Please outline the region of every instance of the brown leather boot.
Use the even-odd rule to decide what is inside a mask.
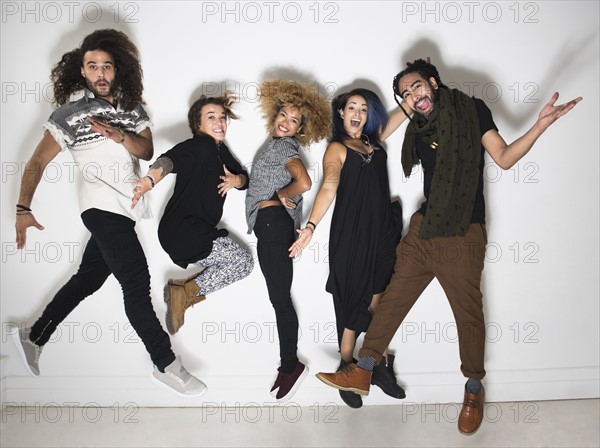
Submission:
[[[472,435],[478,430],[483,420],[484,408],[484,398],[485,392],[482,384],[479,394],[474,394],[468,393],[465,386],[464,402],[459,416],[458,425],[459,432],[465,435]]]
[[[170,334],[174,335],[184,323],[184,315],[187,308],[206,299],[204,295],[196,296],[200,288],[194,280],[197,276],[192,276],[186,279],[170,279],[164,289],[164,300],[167,306],[166,319],[167,328]]]
[[[352,363],[347,365],[337,372],[333,373],[326,373],[320,372],[315,376],[326,384],[339,390],[353,392],[357,394],[365,396],[369,394],[371,376],[372,372],[359,368],[356,364]]]
[[[339,390],[339,394],[342,400],[350,407],[356,409],[362,407],[363,404],[361,395],[349,391]],[[347,364],[342,357],[338,370],[339,371],[344,368]],[[355,363],[358,361],[354,360],[352,361]]]

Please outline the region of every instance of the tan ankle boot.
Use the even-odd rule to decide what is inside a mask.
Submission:
[[[184,323],[184,315],[187,308],[206,299],[204,295],[196,296],[200,289],[194,280],[196,276],[192,276],[186,279],[170,279],[164,289],[164,300],[167,305],[166,320],[167,328],[170,334],[174,335]]]

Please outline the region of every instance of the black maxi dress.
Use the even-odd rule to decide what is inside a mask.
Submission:
[[[333,295],[338,339],[340,346],[344,328],[356,331],[357,335],[367,330],[371,317],[369,307],[373,295],[384,291],[392,275],[396,259],[396,247],[401,237],[402,225],[402,210],[399,202],[391,203],[387,167],[387,155],[384,149],[378,146],[375,150],[370,162],[365,162],[366,156],[346,147],[347,154],[341,173],[331,225],[329,244],[329,257],[330,271],[325,290]]]

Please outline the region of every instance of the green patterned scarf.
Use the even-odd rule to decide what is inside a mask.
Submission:
[[[403,143],[401,159],[404,173],[408,179],[414,165],[420,163],[416,150],[415,139],[418,134],[427,145],[437,144],[436,164],[425,217],[419,235],[423,239],[452,236],[464,236],[470,225],[479,178],[479,166],[481,158],[481,139],[478,116],[474,99],[455,89],[439,88],[440,97],[426,123],[420,123],[414,118],[408,126]]]

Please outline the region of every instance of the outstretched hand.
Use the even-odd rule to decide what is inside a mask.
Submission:
[[[134,185],[133,191],[132,202],[130,208],[133,209],[140,200],[144,194],[152,188],[152,186],[147,176],[137,180]]]
[[[559,97],[559,93],[555,92],[550,100],[543,108],[540,112],[538,119],[538,123],[544,130],[546,129],[557,120],[574,108],[576,104],[582,100],[582,97],[578,97],[566,103],[556,106],[554,105]]]
[[[18,214],[16,217],[16,222],[15,226],[16,230],[16,238],[17,248],[20,249],[25,248],[26,238],[27,227],[34,227],[40,230],[44,230],[44,227],[40,224],[36,220],[32,213],[22,214],[23,215]]]
[[[299,235],[300,235],[288,250],[290,258],[296,257],[302,253],[303,248],[307,247],[311,240],[313,235],[313,230],[309,227],[304,227],[306,228],[296,230]]]

